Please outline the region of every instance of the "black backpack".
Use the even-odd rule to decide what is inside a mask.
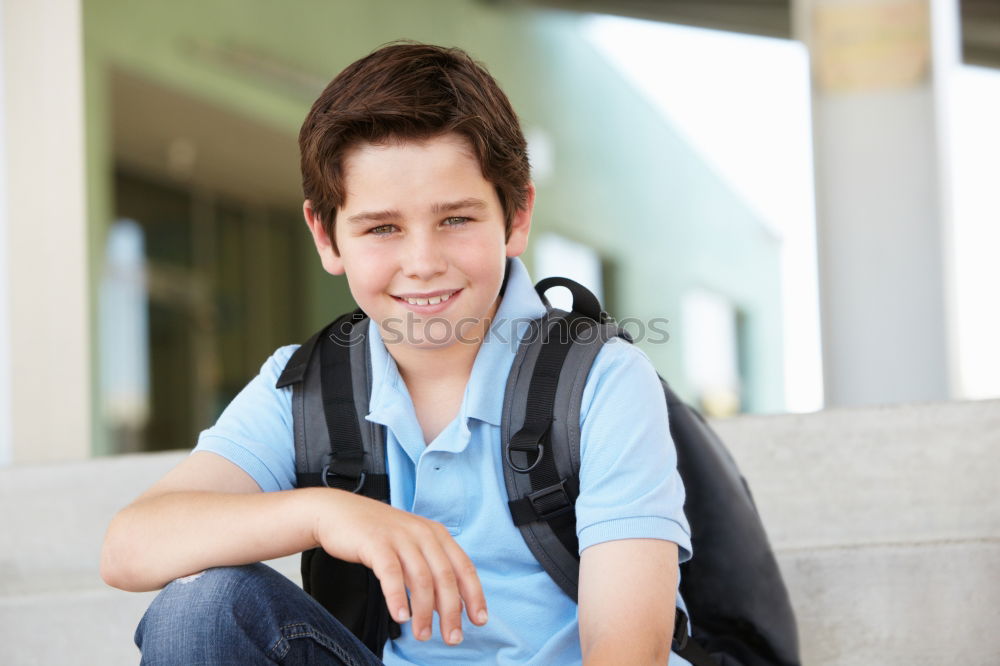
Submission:
[[[686,491],[685,513],[691,527],[694,558],[681,565],[680,590],[690,612],[692,631],[688,636],[686,615],[677,608],[672,650],[697,666],[799,666],[796,624],[786,590],[747,484],[720,440],[697,412],[681,402],[661,377],[681,477]],[[576,601],[579,560],[574,513],[580,463],[580,403],[588,372],[602,345],[613,337],[632,339],[601,310],[598,300],[582,286],[564,278],[548,278],[535,285],[548,311],[523,334],[506,386],[501,427],[505,479],[512,518],[541,565],[566,594]],[[310,338],[291,356],[276,387],[292,386],[297,487],[324,486],[349,490],[382,501],[389,502],[382,426],[366,421],[371,383],[367,317],[359,310],[345,314]],[[302,553],[302,586],[380,657],[386,640],[400,636],[399,628],[389,615],[378,580],[367,567],[334,559],[319,548]],[[544,292],[554,286],[565,286],[574,295],[571,312],[550,308]]]

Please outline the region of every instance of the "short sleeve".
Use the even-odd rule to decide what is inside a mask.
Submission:
[[[297,346],[280,347],[263,365],[259,373],[230,403],[213,426],[202,432],[194,452],[207,451],[215,453],[236,464],[255,480],[263,491],[287,490],[295,486],[294,444],[291,405],[291,387],[277,389],[274,385]]]
[[[691,556],[690,528],[683,511],[685,495],[682,481],[678,473],[676,451],[670,433],[666,403],[660,381],[650,361],[642,351],[623,340],[613,339],[601,349],[591,369],[582,398],[580,493],[576,503],[577,529],[580,550],[605,541],[633,538],[655,538],[671,541],[679,545],[679,559],[686,562]]]

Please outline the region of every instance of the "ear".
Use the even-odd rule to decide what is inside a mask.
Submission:
[[[310,200],[305,200],[303,206],[303,212],[306,223],[310,231],[324,270],[333,275],[340,275],[344,273],[343,262],[338,252],[334,251],[333,244],[312,204]]]
[[[515,211],[509,237],[506,243],[506,257],[514,257],[521,255],[526,250],[531,225],[535,195],[535,188],[533,183],[529,183],[526,200],[524,207]]]

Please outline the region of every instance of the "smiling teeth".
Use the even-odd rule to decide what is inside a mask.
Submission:
[[[436,305],[449,299],[452,294],[449,294],[427,299],[413,298],[406,298],[406,302],[412,305]]]

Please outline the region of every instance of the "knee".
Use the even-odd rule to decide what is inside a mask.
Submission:
[[[179,654],[179,650],[201,655],[213,645],[225,643],[237,633],[244,640],[257,631],[257,627],[247,627],[247,621],[254,625],[261,617],[255,610],[268,603],[261,596],[268,596],[271,569],[259,563],[245,566],[212,568],[200,573],[175,580],[166,586],[153,601],[136,630],[135,641],[143,654],[145,663],[158,663],[157,655],[168,655],[173,663],[182,663],[184,657]]]
[[[197,623],[200,616],[214,616],[240,600],[248,586],[255,586],[258,575],[255,569],[261,565],[247,565],[249,566],[212,568],[192,575],[176,579],[167,585],[157,596],[148,610],[146,617],[152,619],[180,614],[192,622]]]

